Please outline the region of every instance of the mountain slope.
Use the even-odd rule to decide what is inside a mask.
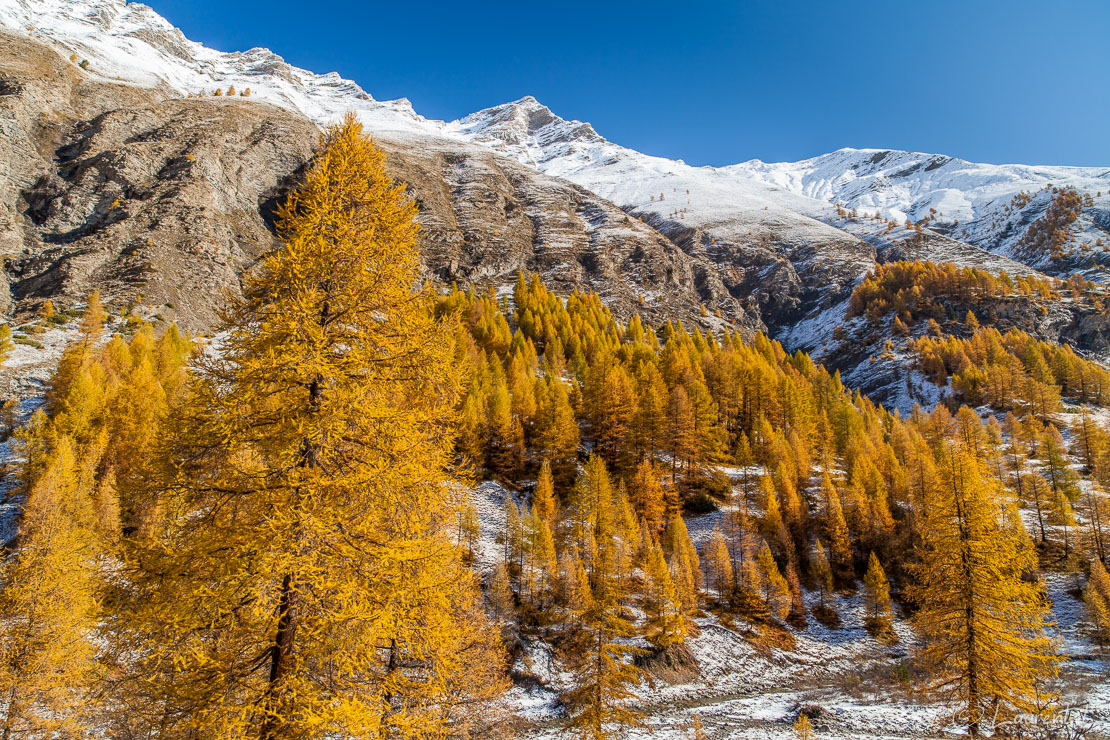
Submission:
[[[0,30],[0,119],[5,130],[0,152],[0,252],[6,259],[7,291],[1,291],[2,309],[27,314],[48,297],[63,307],[78,303],[95,286],[118,308],[141,302],[140,312],[178,321],[192,330],[212,327],[224,293],[237,293],[239,273],[273,244],[270,217],[274,204],[312,155],[320,129],[294,108],[273,105],[257,96],[187,97],[162,80],[150,88],[115,80],[66,60],[67,46]],[[559,290],[591,289],[601,292],[622,315],[640,312],[657,319],[678,317],[699,321],[727,321],[751,331],[762,327],[725,288],[712,264],[691,258],[657,232],[588,190],[542,174],[483,147],[443,133],[438,127],[383,128],[372,114],[367,124],[387,153],[392,172],[410,187],[421,208],[421,246],[427,276],[486,288],[511,285],[520,269],[542,273]],[[722,318],[700,316],[703,305]]]
[[[943,155],[872,149],[844,149],[800,162],[770,164],[755,160],[721,169],[736,177],[757,181],[798,194],[900,221],[920,221],[933,215],[934,225],[953,237],[985,249],[1020,258],[1016,243],[1025,232],[1025,227],[1045,210],[1044,197],[1022,204],[1014,198],[1022,193],[1034,194],[1048,187],[1069,187],[1093,196],[1085,218],[1081,218],[1076,231],[1076,240],[1094,247],[1100,238],[1105,244],[1110,224],[1106,215],[1110,202],[1110,167],[1064,167],[978,164]]]
[[[658,276],[648,287],[648,298],[679,290],[678,302],[688,308],[703,303],[743,326],[766,329],[793,342],[805,340],[805,333],[788,331],[801,320],[818,320],[843,302],[854,285],[876,262],[906,258],[934,260],[1019,274],[1035,267],[1059,274],[1079,267],[1097,275],[1102,251],[1110,240],[1110,173],[1101,169],[979,165],[944,156],[873,150],[842,150],[801,162],[771,164],[755,161],[720,168],[700,167],[639,153],[605,140],[587,123],[562,119],[531,97],[445,123],[420,117],[406,100],[379,102],[352,81],[295,68],[265,48],[224,54],[191,41],[147,6],[115,0],[0,0],[0,25],[47,42],[65,56],[89,60],[87,77],[164,98],[207,94],[234,86],[239,93],[250,87],[252,103],[267,102],[323,124],[352,109],[378,138],[411,156],[425,149],[483,161],[489,149],[519,162],[524,169],[511,168],[519,182],[536,178],[535,171],[581,186],[568,200],[597,197],[600,205],[554,209],[572,217],[575,243],[608,252],[632,234],[653,244],[648,251],[677,261],[665,268],[659,260],[643,274]],[[431,273],[445,279],[500,281],[519,266],[569,276],[605,293],[605,281],[619,276],[628,256],[642,254],[642,244],[615,255],[577,259],[578,247],[552,261],[551,243],[566,241],[543,204],[512,216],[496,216],[487,208],[480,229],[442,208],[424,213]],[[428,202],[470,209],[476,202],[457,181],[455,200],[430,196],[453,179],[491,171],[483,164],[468,175],[426,164],[407,168],[436,179],[417,188]],[[1044,186],[1073,187],[1089,198],[1066,223],[1047,222],[1055,195]],[[1063,229],[1069,257],[1054,258],[1028,246],[1030,232]],[[634,269],[618,291],[626,308],[640,277]],[[533,195],[559,189],[558,180],[537,180],[529,187]],[[854,218],[833,204],[898,221]],[[632,227],[628,234],[594,228],[599,213],[608,226]],[[628,224],[606,204],[612,202],[634,217]],[[448,224],[459,231],[450,237],[434,230]],[[658,239],[659,234],[685,254],[681,257]],[[923,222],[912,229],[902,223],[905,218]],[[553,227],[550,240],[540,233]],[[526,247],[521,234],[532,234]]]
[[[808,188],[802,178],[770,177],[746,165],[718,168],[689,166],[682,162],[645,155],[605,140],[588,124],[561,119],[533,98],[527,97],[516,102],[484,110],[450,124],[451,131],[497,149],[535,167],[583,185],[643,217],[686,249],[705,254],[722,266],[725,281],[736,294],[753,294],[762,299],[763,321],[779,330],[837,304],[876,261],[907,258],[931,259],[1019,274],[1030,270],[1018,262],[928,228],[918,232],[900,227],[891,231],[839,215],[830,202],[837,193],[828,188]],[[789,173],[793,164],[767,166]],[[844,171],[851,173],[851,162],[843,161]]]

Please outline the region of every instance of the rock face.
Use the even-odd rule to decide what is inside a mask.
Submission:
[[[446,138],[392,137],[386,132],[376,139],[386,150],[395,176],[408,183],[421,210],[423,256],[430,278],[486,287],[511,284],[520,269],[540,274],[551,289],[565,293],[578,289],[596,290],[620,316],[638,312],[655,319],[678,318],[700,321],[700,305],[742,329],[762,328],[726,288],[714,263],[688,254],[646,224],[585,189],[545,175],[482,147]]]
[[[0,301],[8,314],[32,310],[48,297],[63,305],[79,303],[94,286],[115,306],[141,300],[148,312],[201,331],[214,325],[224,294],[238,292],[240,272],[275,244],[268,216],[310,159],[319,134],[316,125],[294,111],[239,97],[182,98],[163,88],[142,88],[100,79],[69,62],[51,48],[25,38],[4,35],[0,59],[0,105],[5,127],[4,147],[0,152],[0,215],[7,282]],[[595,289],[620,313],[701,320],[701,305],[740,328],[762,328],[726,288],[712,263],[690,256],[646,224],[582,188],[538,172],[480,146],[442,136],[370,130],[387,153],[392,174],[407,183],[422,212],[422,252],[428,277],[485,287],[511,284],[520,269],[539,272],[556,290]]]
[[[230,98],[209,100],[165,99],[159,91],[99,81],[44,47],[24,39],[5,37],[0,65],[4,78],[19,89],[0,99],[7,125],[1,194],[8,299],[17,311],[32,308],[48,297],[63,304],[77,303],[95,286],[116,305],[140,299],[155,312],[178,319],[191,328],[203,328],[214,321],[222,292],[236,289],[241,269],[274,243],[263,214],[287,177],[305,163],[318,134],[315,125],[285,110]]]

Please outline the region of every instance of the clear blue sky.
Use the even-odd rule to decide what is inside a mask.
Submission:
[[[653,2],[499,2],[358,2],[343,0],[145,0],[192,38],[226,52],[264,45],[296,65],[354,79],[377,99],[408,97],[421,115],[448,120],[531,93],[563,117],[590,121],[602,135],[624,146],[697,164],[725,164],[756,158],[772,161],[801,159],[845,146],[906,149],[951,154],[976,161],[1110,166],[1110,2],[1103,0],[860,0],[848,3],[790,0]]]

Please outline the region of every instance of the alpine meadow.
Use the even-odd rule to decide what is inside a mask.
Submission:
[[[408,100],[378,101],[352,81],[299,69],[263,47],[225,54],[193,41],[151,7],[121,0],[0,0],[0,243],[6,287],[0,298],[0,740],[336,740],[350,738],[690,738],[879,740],[967,737],[1090,740],[1110,737],[1110,178],[1106,167],[981,164],[942,154],[847,148],[795,162],[694,166],[627,148],[527,97],[444,122],[420,116]],[[585,53],[539,28],[558,53]],[[452,15],[428,12],[433,37]]]

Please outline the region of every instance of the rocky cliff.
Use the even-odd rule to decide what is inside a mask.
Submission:
[[[4,35],[0,50],[0,112],[5,130],[0,156],[0,242],[8,284],[0,292],[0,304],[8,314],[31,311],[48,297],[63,305],[77,303],[95,286],[115,305],[141,302],[149,312],[199,330],[213,326],[223,295],[237,292],[239,273],[274,243],[269,215],[311,157],[319,132],[316,125],[297,112],[243,97],[183,97],[163,86],[148,88],[108,80],[67,60],[56,48],[20,36]],[[712,263],[688,255],[648,225],[583,188],[540,173],[478,145],[450,138],[370,129],[386,152],[392,173],[407,184],[421,211],[423,256],[429,277],[486,287],[511,284],[520,269],[538,272],[557,290],[596,289],[623,315],[638,311],[657,317],[701,318],[701,304],[742,328],[761,327],[726,288]]]

